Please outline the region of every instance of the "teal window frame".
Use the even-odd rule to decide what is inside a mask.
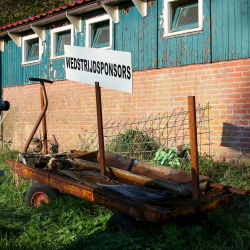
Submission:
[[[56,56],[64,55],[65,53],[64,51],[60,52],[59,51],[62,40],[63,37],[69,35],[71,35],[71,30],[66,30],[68,31],[64,31],[57,34],[57,38],[56,51]]]
[[[93,48],[98,48],[110,46],[110,36],[109,38],[109,42],[98,44],[97,45],[95,44],[97,41],[100,31],[105,28],[110,28],[110,26],[108,25],[102,25],[98,26],[98,27],[94,36],[93,42],[92,45]]]
[[[32,61],[40,59],[39,58],[39,56],[35,57],[31,57],[31,55],[36,45],[40,46],[39,45],[39,40],[38,42],[34,42],[31,47],[29,51],[27,56],[26,61]]]
[[[198,7],[198,1],[196,2],[181,4],[180,4],[176,10],[176,11],[172,25],[171,29],[171,33],[172,32],[183,30],[194,28],[197,28],[199,25],[199,20],[198,22],[186,25],[184,25],[176,27],[177,21],[178,21],[181,9],[181,8],[186,7],[197,5]]]

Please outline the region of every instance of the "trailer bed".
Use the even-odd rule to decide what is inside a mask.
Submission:
[[[64,192],[107,207],[136,218],[148,221],[165,221],[182,216],[192,215],[197,213],[224,207],[231,205],[233,202],[233,194],[217,188],[213,188],[205,192],[201,197],[200,203],[194,203],[191,197],[180,197],[180,196],[163,201],[156,204],[150,204],[137,201],[123,196],[106,189],[94,188],[90,186],[60,175],[46,170],[40,169],[12,160],[5,160],[12,165],[12,170],[13,172],[22,176],[42,183]]]

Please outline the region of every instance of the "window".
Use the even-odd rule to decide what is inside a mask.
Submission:
[[[64,57],[64,45],[72,45],[73,43],[73,26],[71,25],[61,27],[51,30],[51,59],[61,58]]]
[[[87,20],[86,21],[86,47],[101,48],[108,49],[112,48],[112,21],[108,15],[105,15],[98,17]]]
[[[42,49],[42,42],[36,34],[31,35],[25,36],[22,39],[22,64],[27,64],[40,62],[41,55]]]
[[[164,36],[172,36],[201,31],[203,28],[203,12],[202,8],[203,4],[203,0],[189,1],[191,0],[164,0],[165,7],[164,10]]]

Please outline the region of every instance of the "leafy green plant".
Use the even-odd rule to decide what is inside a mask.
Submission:
[[[110,152],[122,154],[128,157],[130,157],[142,160],[151,160],[149,159],[153,157],[152,151],[154,151],[158,150],[160,146],[151,136],[136,129],[137,130],[127,129],[124,134],[120,133],[106,145],[105,146],[105,150],[109,151]]]

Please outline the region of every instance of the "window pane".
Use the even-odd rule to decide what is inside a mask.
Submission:
[[[59,46],[60,46],[58,52],[61,53],[59,52],[64,52],[64,45],[71,45],[71,34],[66,34],[68,35],[63,35],[61,39],[61,42]]]
[[[197,23],[198,23],[198,5],[193,5],[191,6],[183,7],[181,8],[178,20],[176,24],[176,28],[177,27],[190,24]]]
[[[100,28],[100,31],[96,40],[95,45],[97,45],[105,43],[109,43],[109,27],[105,27],[107,28]]]
[[[34,44],[33,48],[30,55],[30,58],[39,57],[39,44]]]

